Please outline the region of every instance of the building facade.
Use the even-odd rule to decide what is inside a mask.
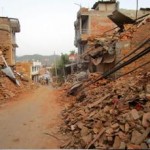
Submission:
[[[105,1],[100,1],[96,2],[90,10],[87,8],[80,8],[79,12],[77,14],[77,18],[75,22],[74,21],[75,33],[75,39],[74,44],[78,49],[78,51],[79,55],[80,55],[84,53],[88,47],[87,42],[88,37],[91,36],[101,35],[105,32],[115,27],[115,25],[107,16],[111,14],[112,14],[113,11],[118,9],[118,3],[114,0],[109,0]]]
[[[38,82],[40,73],[40,69],[42,66],[41,62],[37,61],[33,62],[32,63],[32,67],[31,71],[32,81],[37,82]]]
[[[5,58],[8,64],[8,65],[13,66],[15,65],[16,49],[18,46],[16,42],[16,33],[20,32],[20,25],[19,20],[15,18],[1,17],[0,18],[0,50]]]

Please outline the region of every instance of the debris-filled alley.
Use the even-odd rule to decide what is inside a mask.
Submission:
[[[25,31],[21,25],[20,19],[9,17],[0,16],[0,125],[0,149],[52,149],[50,148],[59,149],[150,149],[150,10],[150,6],[144,7],[138,2],[141,0],[136,0],[136,9],[126,9],[125,4],[121,5],[123,0],[97,0],[94,2],[89,2],[92,4],[91,8],[81,6],[80,4],[74,3],[80,8],[75,13],[74,30],[75,34],[73,38],[73,42],[76,50],[70,49],[70,51],[60,52],[61,56],[52,51],[52,55],[45,55],[44,46],[49,44],[48,49],[55,49],[49,46],[55,43],[55,47],[60,46],[63,50],[63,45],[61,42],[65,43],[65,36],[70,32],[68,28],[66,32],[62,37],[57,25],[61,23],[61,16],[55,17],[58,22],[56,26],[58,32],[51,34],[55,29],[39,21],[32,30],[38,26],[38,35],[34,33],[26,38],[32,40],[28,37],[36,36],[35,43],[30,44],[25,41],[23,45],[28,45],[26,49],[22,48],[25,55],[21,56],[17,56],[16,51],[22,43],[16,40],[16,34],[22,34],[21,27]],[[28,51],[28,47],[36,48],[32,45],[37,45],[37,49],[43,49],[41,54],[33,54]],[[46,35],[51,35],[52,39],[48,38],[45,40]],[[44,44],[47,39],[49,39],[48,43]],[[64,30],[66,26],[62,23]],[[39,45],[43,42],[42,48]],[[68,39],[67,43],[71,42]],[[44,20],[44,14],[42,19]],[[53,41],[55,39],[57,43]]]

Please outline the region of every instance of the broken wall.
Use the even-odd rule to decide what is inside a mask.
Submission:
[[[15,23],[15,28],[13,23],[12,20],[13,20],[12,18],[4,17],[0,17],[0,50],[4,56],[8,64],[8,65],[13,66],[15,65],[15,57],[16,55],[15,50],[17,46],[15,39],[15,34],[16,32],[20,32],[20,27],[19,20],[16,25]],[[0,65],[2,65],[2,63],[0,60]],[[15,20],[16,20],[18,19],[13,19]]]
[[[32,79],[31,71],[32,67],[32,63],[28,62],[17,62],[16,65],[16,71],[20,73],[20,74],[24,74],[22,75],[29,77],[27,78]]]
[[[117,46],[116,53],[116,62],[117,62],[129,54],[136,48],[145,40],[149,38],[150,38],[149,32],[150,30],[150,22],[147,22],[147,23],[143,25],[138,28],[135,26],[131,28],[134,28],[134,32],[132,34],[130,33],[126,33],[125,36],[123,32],[122,39],[117,43],[116,48]],[[130,71],[147,62],[150,60],[150,55],[149,53],[147,54],[136,61],[135,61],[127,66],[123,68],[115,74],[118,75],[120,75]],[[150,47],[150,42],[146,44],[143,47],[137,51],[132,55],[128,57],[128,58],[123,61],[126,61],[128,59],[130,59],[137,54],[141,52],[146,48]],[[146,65],[147,66],[142,67],[144,71],[150,71],[150,64]]]
[[[15,62],[13,58],[13,48],[11,40],[12,40],[11,37],[11,33],[10,22],[8,18],[0,18],[0,51],[2,51],[2,53],[4,56],[9,66],[10,65],[14,65]],[[1,63],[2,65],[2,62]]]
[[[91,35],[100,35],[109,30],[115,27],[115,24],[109,19],[108,19],[107,15],[108,17],[108,13],[106,12],[99,12],[99,14],[95,14],[93,13],[90,17],[91,22],[90,27],[91,33],[90,31]]]

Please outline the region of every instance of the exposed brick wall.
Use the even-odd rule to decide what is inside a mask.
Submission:
[[[1,28],[0,33],[0,49],[2,52],[9,66],[10,65],[14,65],[15,61],[13,58],[13,51],[12,38],[10,37],[12,37],[11,33],[12,35],[11,31],[3,30],[3,26],[6,26],[11,29],[10,27],[10,23],[9,18],[0,18],[0,24]]]
[[[140,26],[142,27],[139,27],[137,31],[133,33],[132,37],[133,37],[131,41],[132,42],[132,46],[135,46],[143,40],[149,37],[150,39],[150,22],[145,23],[147,24]]]
[[[150,29],[150,22],[145,23],[147,24],[141,26],[132,34],[132,38],[130,39],[123,40],[119,43],[126,45],[126,48],[125,46],[120,49],[118,47],[117,54],[117,59],[116,59],[117,61],[121,59],[122,58],[127,55],[141,43],[141,42],[149,37],[150,39],[150,33],[149,35]],[[142,57],[136,61],[118,71],[118,74],[123,74],[130,71],[139,66],[149,61],[150,61],[150,53],[148,53],[148,54]],[[146,48],[150,47],[150,43],[147,44],[142,48],[125,60],[125,61],[130,58],[131,58],[136,54],[137,54],[142,51]],[[150,64],[149,64],[145,66],[140,69],[140,70],[142,69],[144,71],[150,71]]]
[[[107,18],[108,17],[104,15],[104,17],[101,13],[101,15],[91,16],[91,27],[90,25],[91,31],[91,35],[100,35],[109,30],[115,27],[115,25],[111,20]]]
[[[10,38],[10,33],[7,31],[0,30],[0,44],[5,44],[10,43],[11,37]]]
[[[16,71],[20,73],[26,75],[30,80],[32,78],[31,73],[31,71],[32,63],[28,62],[17,62],[16,65]]]

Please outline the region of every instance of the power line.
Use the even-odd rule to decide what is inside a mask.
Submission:
[[[146,65],[150,63],[150,61],[147,62],[141,65],[130,71],[122,75],[115,79],[119,79],[119,78],[124,76],[135,71],[140,68],[145,66]]]
[[[150,38],[147,39],[140,43],[140,44],[137,48],[127,55],[120,60],[115,64],[115,66],[119,64],[119,63],[133,54],[138,50],[143,47],[146,43],[150,42]]]
[[[103,74],[102,75],[102,76],[97,79],[96,80],[91,82],[83,87],[81,87],[80,91],[81,91],[86,88],[86,87],[91,85],[92,84],[93,84],[102,79],[110,75],[115,72],[128,65],[137,60],[143,56],[149,53],[150,51],[150,47],[147,48],[141,52],[130,59],[122,64],[114,68],[109,71],[107,71]]]

